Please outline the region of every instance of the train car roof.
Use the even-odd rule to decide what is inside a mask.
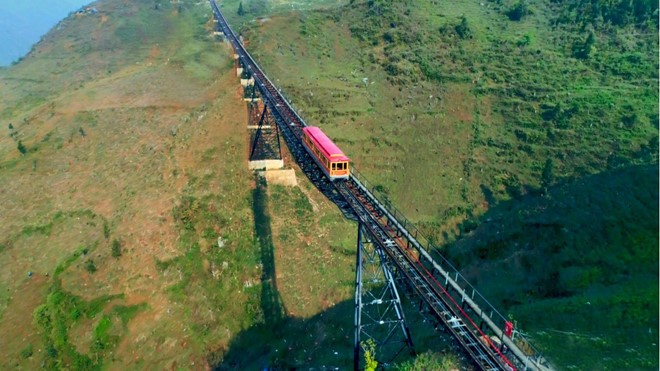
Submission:
[[[308,127],[303,128],[303,132],[307,134],[315,143],[317,146],[329,160],[333,162],[338,161],[351,161],[344,154],[323,132],[320,128],[316,127],[312,127],[308,126]]]

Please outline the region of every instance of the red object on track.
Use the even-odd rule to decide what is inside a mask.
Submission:
[[[505,327],[504,331],[506,336],[510,338],[512,337],[514,327],[512,322],[508,321],[505,322]]]
[[[314,159],[321,167],[325,174],[332,180],[348,178],[350,174],[349,165],[350,159],[324,134],[320,128],[308,126],[302,129],[303,133],[302,141],[305,148]]]

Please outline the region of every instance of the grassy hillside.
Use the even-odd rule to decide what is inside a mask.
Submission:
[[[551,359],[563,368],[657,368],[657,312],[658,180],[656,168],[658,157],[658,48],[656,3],[612,1],[593,9],[579,1],[488,1],[484,2],[384,1],[353,1],[336,9],[285,13],[281,11],[260,19],[258,11],[237,16],[238,2],[225,2],[223,7],[261,65],[311,124],[322,126],[352,158],[358,168],[377,184],[383,195],[417,222],[437,245],[444,246],[481,288],[536,339]],[[635,315],[612,316],[607,307]],[[582,301],[591,303],[592,311],[573,306]],[[505,267],[515,271],[506,275],[499,273]]]
[[[249,180],[239,157],[220,161],[212,154],[233,153],[244,145],[239,128],[245,113],[235,107],[234,85],[226,52],[206,36],[207,8],[182,3],[179,9],[168,4],[156,10],[151,3],[108,1],[98,5],[99,14],[71,17],[44,38],[22,62],[0,72],[2,135],[0,139],[0,178],[3,208],[0,239],[1,280],[0,311],[3,355],[0,361],[4,368],[34,368],[42,364],[49,368],[84,368],[128,365],[159,368],[174,364],[204,363],[206,349],[188,332],[193,323],[186,314],[191,308],[171,298],[168,288],[180,278],[158,272],[156,262],[180,255],[186,241],[181,241],[170,209],[185,195],[199,193],[195,179],[218,171],[233,175],[232,193],[244,193],[232,202],[249,204]],[[237,221],[251,218],[243,209],[225,201],[221,207]],[[249,236],[236,221],[223,233]],[[234,238],[236,246],[252,246],[249,239]]]
[[[658,343],[658,243],[658,170],[656,165],[627,167],[601,173],[552,187],[545,196],[528,195],[515,202],[508,201],[491,208],[481,219],[476,229],[450,247],[450,259],[461,266],[472,283],[482,288],[501,307],[508,308],[510,317],[543,348],[548,350],[548,355],[559,364],[568,367],[599,369],[657,369]]]
[[[0,71],[0,145],[0,322],[1,368],[185,368],[331,367],[351,367],[352,310],[355,227],[298,172],[299,188],[266,185],[247,170],[247,116],[227,48],[211,38],[210,10],[206,3],[108,0],[98,4],[99,14],[67,18],[18,64]],[[221,6],[266,71],[312,124],[321,125],[389,199],[420,225],[492,299],[505,309],[561,368],[657,368],[657,155],[657,25],[651,16],[653,3],[613,12],[606,6],[596,12],[572,1],[534,2],[334,1],[301,2],[245,0],[243,17],[237,14],[239,1],[223,1]],[[446,342],[427,342],[420,331],[413,333],[420,352],[431,351],[417,364],[440,363],[433,352],[447,351]]]
[[[247,170],[247,113],[228,48],[211,37],[210,9],[206,3],[126,2],[109,0],[98,4],[99,14],[67,18],[14,67],[0,70],[0,164],[0,201],[4,207],[0,217],[0,317],[2,368],[149,368],[205,369],[211,366],[238,364],[254,367],[267,365],[352,364],[351,340],[346,338],[346,331],[352,334],[352,299],[355,232],[336,209],[302,177],[300,188],[267,187]],[[342,308],[335,316],[323,314],[335,307]],[[316,352],[332,347],[338,352]],[[306,337],[313,331],[318,337]]]
[[[69,17],[43,39],[21,63],[0,71],[0,202],[3,206],[0,216],[0,340],[2,368],[122,368],[204,368],[210,356],[236,333],[255,320],[245,309],[255,299],[243,290],[242,276],[258,276],[258,252],[252,237],[251,176],[244,165],[246,112],[239,103],[240,95],[227,49],[211,38],[207,4],[136,2],[110,1],[98,3],[99,14]],[[193,229],[180,222],[180,214],[190,205],[195,208]],[[224,249],[211,248],[220,236],[226,240]]]

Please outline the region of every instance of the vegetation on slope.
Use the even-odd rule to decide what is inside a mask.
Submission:
[[[8,368],[45,364],[154,368],[177,367],[299,367],[307,365],[351,367],[351,347],[354,228],[304,179],[300,188],[257,187],[243,165],[245,112],[235,91],[230,59],[208,37],[210,12],[206,4],[108,1],[96,17],[69,17],[19,64],[0,72],[0,130],[0,183],[6,212],[0,224],[0,324],[2,348],[7,350],[0,363]],[[490,297],[501,304],[561,367],[657,367],[657,268],[657,81],[657,27],[654,3],[643,2],[629,9],[623,1],[602,2],[597,10],[577,1],[489,2],[388,1],[322,2],[320,11],[309,5],[244,0],[244,15],[237,15],[239,1],[221,3],[234,25],[245,21],[242,31],[259,62],[310,122],[324,127],[387,198],[418,222],[439,243],[450,242],[449,253]],[[120,257],[112,249],[121,240]],[[623,18],[612,19],[621,6]],[[89,257],[78,254],[87,245]],[[273,16],[251,21],[267,12]]]
[[[229,52],[210,36],[210,10],[205,3],[128,2],[110,0],[97,4],[98,13],[70,16],[48,35],[20,63],[0,71],[0,183],[3,212],[0,216],[0,346],[3,350],[0,363],[4,369],[49,367],[67,369],[130,368],[206,367],[209,356],[228,343],[233,334],[254,321],[253,314],[240,304],[225,311],[227,298],[236,303],[247,303],[254,294],[241,292],[240,280],[219,281],[216,270],[225,261],[231,264],[224,272],[256,272],[258,260],[251,240],[250,176],[243,164],[245,111],[240,109]],[[224,255],[206,243],[221,236],[226,239]],[[190,221],[183,215],[190,209]]]
[[[552,187],[544,196],[528,195],[519,200],[500,203],[483,215],[476,230],[458,241],[449,248],[450,259],[460,265],[469,279],[509,312],[510,318],[520,325],[519,330],[528,333],[559,365],[581,367],[586,364],[596,369],[651,369],[657,367],[658,307],[658,219],[658,170],[656,165],[619,168]]]
[[[3,206],[0,227],[0,325],[3,368],[122,368],[202,368],[235,364],[258,368],[273,365],[298,367],[313,364],[352,365],[351,339],[346,338],[346,328],[352,334],[353,250],[355,237],[335,207],[303,179],[300,188],[256,187],[245,165],[247,117],[228,49],[211,36],[210,9],[206,3],[126,2],[109,0],[98,5],[99,14],[68,17],[18,64],[0,71],[0,118],[4,135],[0,136],[0,196]],[[280,298],[279,310],[272,305],[272,297]]]
[[[658,41],[657,4],[652,2],[518,1],[457,2],[383,1],[354,1],[338,9],[282,14],[253,21],[251,16],[232,16],[259,62],[311,124],[321,125],[350,155],[358,168],[376,183],[380,193],[420,224],[438,246],[444,244],[470,277],[521,324],[561,367],[657,367],[657,250],[658,160]],[[608,316],[607,308],[635,315]],[[561,308],[561,315],[549,316],[550,308]],[[592,311],[574,305],[589,301]],[[577,347],[564,347],[568,340]],[[592,324],[603,324],[596,332]]]

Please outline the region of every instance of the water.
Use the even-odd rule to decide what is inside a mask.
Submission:
[[[27,54],[35,43],[54,26],[70,13],[79,9],[93,0],[0,0],[0,66],[7,66]]]

